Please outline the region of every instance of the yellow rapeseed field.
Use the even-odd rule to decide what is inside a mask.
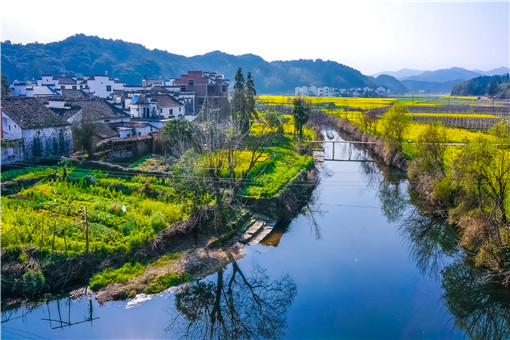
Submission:
[[[500,118],[496,116],[488,114],[473,114],[465,113],[467,114],[461,113],[412,113],[412,116],[421,117],[435,117],[439,118],[440,117],[461,118]]]
[[[388,106],[397,101],[395,98],[369,98],[347,97],[303,97],[312,104],[323,104],[332,103],[336,106],[366,109],[370,109]],[[259,96],[258,100],[268,105],[286,105],[291,106],[293,99],[298,98],[294,96]]]

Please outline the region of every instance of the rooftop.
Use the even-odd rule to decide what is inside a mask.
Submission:
[[[71,125],[50,109],[44,105],[44,100],[28,97],[29,98],[11,97],[9,98],[2,98],[2,112],[3,112],[12,119],[23,129],[39,129],[51,127],[59,127],[69,125]]]

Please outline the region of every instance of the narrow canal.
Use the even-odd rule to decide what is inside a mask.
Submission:
[[[394,169],[380,168],[362,152],[347,143],[335,146],[335,161],[327,161],[320,166],[321,180],[309,205],[288,225],[278,226],[262,244],[249,245],[245,249],[245,257],[203,280],[150,297],[101,305],[85,296],[79,299],[65,297],[32,307],[2,312],[2,339],[81,338],[242,338],[301,338],[394,339],[509,338],[510,300],[503,293],[478,283],[478,274],[468,265],[462,251],[457,248],[454,233],[440,222],[421,216],[410,200],[407,181],[402,173]],[[325,146],[325,157],[331,158],[331,144]],[[340,141],[338,134],[328,135]]]

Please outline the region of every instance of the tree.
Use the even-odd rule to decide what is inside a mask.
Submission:
[[[309,119],[310,115],[309,113],[310,109],[303,98],[295,98],[293,101],[293,113],[294,119],[295,131],[299,133],[299,137],[302,141],[303,137],[303,125],[305,125]]]
[[[246,103],[245,82],[241,67],[239,67],[236,74],[235,78],[234,91],[232,98],[233,107],[232,108],[232,120],[235,130],[239,129],[240,133],[244,133],[249,131],[249,120],[246,109]]]
[[[246,275],[234,260],[231,265],[231,270],[220,269],[217,273],[216,281],[200,281],[187,286],[175,296],[175,307],[170,310],[172,320],[167,330],[178,336],[185,338],[234,339],[269,338],[281,338],[284,334],[287,311],[297,291],[294,281],[287,275],[283,275],[280,279],[271,280],[263,268],[255,267],[251,275]]]
[[[93,157],[95,149],[95,143],[93,137],[97,129],[97,125],[91,122],[81,122],[83,123],[73,125],[72,130],[73,134],[73,138],[75,145],[75,149],[87,152],[89,158]]]
[[[384,128],[384,132],[386,135],[395,139],[401,143],[406,129],[407,129],[412,121],[412,118],[407,107],[399,104],[394,104],[391,109],[386,112],[382,117],[382,123]]]
[[[255,106],[256,98],[256,91],[254,87],[254,81],[252,77],[251,72],[248,72],[245,86],[246,96],[246,111],[250,120],[252,121],[256,119],[257,117],[257,112]]]
[[[439,122],[427,124],[425,130],[418,138],[416,146],[417,150],[417,155],[414,161],[418,175],[425,173],[437,174],[438,172],[443,178],[445,174],[445,168],[444,159],[447,139],[445,127]]]
[[[490,141],[486,137],[480,136],[480,137],[468,143],[461,151],[453,164],[453,175],[456,182],[467,194],[476,194],[478,206],[483,213],[484,211],[484,203],[488,203],[492,210],[488,213],[499,213],[498,219],[502,225],[507,223],[507,216],[505,206],[506,200],[508,196],[510,183],[510,154],[505,148]],[[494,230],[498,237],[500,240],[499,230]]]
[[[10,87],[8,79],[5,75],[2,74],[1,77],[1,97],[6,97],[10,95]]]
[[[179,157],[187,151],[188,149],[193,148],[199,153],[200,144],[198,142],[201,131],[195,124],[186,120],[176,119],[167,123],[163,129],[162,135],[163,135],[165,143],[165,148],[171,152],[174,156]]]

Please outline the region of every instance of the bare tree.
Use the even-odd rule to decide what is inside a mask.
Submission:
[[[212,281],[206,282],[202,281],[189,285],[176,295],[176,309],[171,309],[172,319],[167,329],[173,335],[177,335],[183,338],[236,339],[265,338],[278,338],[283,336],[286,313],[296,293],[296,286],[293,280],[287,275],[272,281],[261,267],[255,267],[250,276],[245,275],[237,263],[233,261],[230,270],[221,270],[217,272],[216,282]]]

